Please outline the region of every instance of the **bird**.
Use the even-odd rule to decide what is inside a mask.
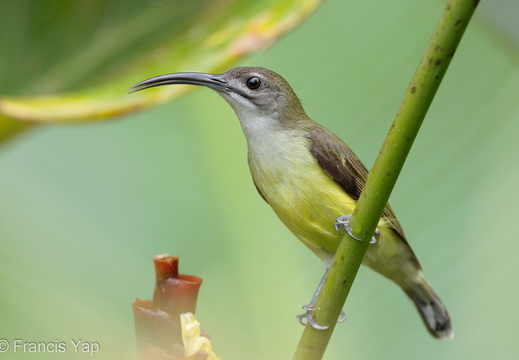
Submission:
[[[318,329],[326,329],[312,320],[311,311],[342,237],[342,229],[347,228],[348,222],[367,179],[368,171],[353,151],[339,137],[323,126],[310,119],[290,84],[278,73],[262,67],[237,67],[220,74],[189,72],[174,73],[157,76],[140,82],[129,89],[130,93],[158,86],[183,84],[203,86],[214,90],[227,101],[237,115],[247,142],[249,167],[254,184],[261,197],[265,200],[288,229],[305,245],[323,261],[325,274],[309,305],[302,307],[308,311],[298,317],[300,322]],[[404,234],[403,230],[391,207],[387,204],[362,263],[399,285],[415,305],[429,333],[436,338],[453,338],[451,320],[445,307],[424,276],[420,265]]]

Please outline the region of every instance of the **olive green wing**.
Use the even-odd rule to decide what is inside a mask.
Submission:
[[[347,194],[355,200],[358,200],[367,178],[368,172],[366,168],[350,148],[337,136],[325,128],[320,126],[309,130],[307,137],[310,142],[310,151],[323,171],[342,187]],[[389,223],[392,230],[396,233],[406,242],[403,231],[391,208],[388,203],[385,208],[382,215]]]

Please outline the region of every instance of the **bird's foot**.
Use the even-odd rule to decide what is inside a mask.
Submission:
[[[353,234],[349,225],[351,220],[351,214],[347,215],[341,216],[340,217],[336,219],[335,228],[337,232],[341,235],[342,235],[346,234],[342,231],[343,228],[346,233],[347,233],[353,238],[358,241],[362,241],[362,239],[355,236]],[[378,229],[376,229],[374,235],[369,243],[372,244],[376,243],[380,233]]]
[[[297,318],[300,324],[304,326],[309,325],[315,329],[318,330],[324,330],[328,329],[329,326],[325,325],[320,325],[316,323],[312,316],[311,311],[316,310],[308,305],[305,306],[303,306],[303,309],[307,311],[306,312],[302,314],[297,315]],[[344,322],[346,318],[345,314],[342,310],[339,317],[338,321],[336,322],[340,323]]]
[[[313,328],[317,330],[324,330],[328,329],[329,326],[325,325],[321,325],[317,324],[313,318],[311,313],[314,309],[307,306],[303,306],[303,309],[307,311],[306,312],[302,314],[297,315],[297,318],[300,324],[304,326],[309,325]]]
[[[341,312],[339,316],[339,320],[338,318],[337,323],[343,323],[346,319],[346,313],[345,315],[344,311],[341,310]]]

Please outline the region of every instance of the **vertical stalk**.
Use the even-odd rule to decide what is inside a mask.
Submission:
[[[344,236],[334,258],[330,271],[317,301],[313,315],[317,323],[330,326],[325,330],[317,330],[307,325],[294,355],[293,360],[322,359],[340,313],[373,234],[415,138],[464,32],[480,0],[450,0],[438,24],[426,51],[409,85],[402,104],[367,180],[351,219],[350,227],[355,237],[363,239],[361,243],[348,235]]]

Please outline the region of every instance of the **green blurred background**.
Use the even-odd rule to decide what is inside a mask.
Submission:
[[[135,352],[133,317],[130,305],[135,297],[151,298],[154,280],[152,257],[163,252],[180,256],[181,272],[204,277],[196,317],[212,336],[215,352],[224,359],[290,359],[303,330],[294,317],[310,297],[322,274],[322,264],[288,232],[256,192],[246,165],[246,144],[234,112],[213,92],[203,89],[177,101],[111,122],[70,126],[49,126],[24,134],[0,149],[0,339],[50,342],[78,340],[99,342],[102,350],[94,356],[68,351],[62,354],[0,353],[0,359],[133,359]],[[397,287],[365,267],[360,271],[345,307],[347,321],[336,328],[325,359],[517,359],[519,352],[517,256],[519,249],[517,226],[519,130],[519,58],[488,24],[487,19],[476,16],[465,36],[423,126],[390,200],[431,283],[451,312],[456,339],[439,342],[429,337],[412,305]],[[247,58],[241,65],[264,66],[281,73],[293,86],[311,117],[344,138],[370,168],[445,3],[436,1],[346,2],[330,0],[308,21],[262,53]]]

